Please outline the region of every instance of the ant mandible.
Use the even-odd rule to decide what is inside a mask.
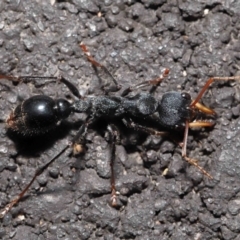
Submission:
[[[111,96],[107,93],[119,91],[121,87],[106,67],[98,62],[93,58],[85,45],[81,42],[80,47],[95,70],[99,67],[109,75],[115,85],[104,89],[105,94],[98,96],[89,96],[85,97],[81,96],[76,86],[71,83],[63,76],[55,77],[22,76],[18,77],[4,75],[0,75],[0,79],[4,79],[12,81],[13,83],[26,82],[34,80],[50,79],[64,83],[73,95],[79,99],[71,103],[64,99],[53,99],[45,95],[39,95],[31,97],[25,100],[11,112],[6,122],[9,129],[23,135],[32,135],[45,134],[52,129],[57,127],[61,121],[69,117],[70,113],[85,113],[87,116],[85,120],[70,143],[66,146],[54,157],[48,162],[36,170],[35,174],[31,180],[18,196],[3,208],[0,212],[0,218],[4,217],[6,213],[10,211],[13,206],[19,202],[38,176],[42,174],[45,170],[69,148],[73,146],[73,151],[78,152],[80,144],[84,141],[85,136],[90,125],[98,119],[103,118],[107,120],[118,118],[128,127],[138,131],[142,131],[154,135],[171,137],[170,132],[177,130],[184,130],[183,142],[179,144],[182,148],[182,157],[189,163],[195,166],[205,175],[212,180],[213,178],[206,170],[199,166],[196,160],[188,157],[186,152],[187,146],[187,141],[189,128],[204,127],[212,127],[214,123],[209,121],[198,121],[196,118],[199,112],[206,114],[215,115],[213,110],[199,103],[200,99],[213,81],[223,80],[227,81],[232,80],[240,80],[240,76],[224,77],[213,77],[207,80],[204,86],[194,101],[187,92],[179,92],[173,91],[165,93],[160,100],[154,97],[154,92],[164,78],[168,76],[169,70],[165,69],[161,76],[153,80],[145,81],[131,87],[125,88],[120,96]],[[111,154],[111,204],[114,208],[118,206],[113,165],[115,157],[115,150],[119,137],[118,131],[114,124],[109,124],[107,130],[110,136]],[[138,124],[137,121],[143,118],[147,120],[154,120],[163,131],[161,131]],[[140,88],[151,86],[149,92],[142,92],[130,97],[128,94],[132,91]]]

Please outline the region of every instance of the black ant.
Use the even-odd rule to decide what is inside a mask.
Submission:
[[[211,127],[215,124],[210,121],[197,121],[197,114],[200,112],[206,114],[214,115],[216,113],[211,109],[206,107],[199,103],[200,99],[211,83],[218,80],[240,80],[240,76],[226,77],[213,77],[208,80],[197,96],[195,100],[191,100],[191,96],[185,92],[179,92],[173,91],[165,93],[160,100],[154,97],[154,92],[164,78],[168,76],[169,70],[165,69],[160,77],[156,79],[140,83],[133,87],[126,88],[120,96],[111,96],[107,94],[110,92],[118,91],[121,87],[105,66],[96,61],[91,55],[84,44],[80,44],[80,46],[94,68],[100,67],[110,76],[115,86],[105,89],[105,94],[100,96],[92,96],[82,97],[75,86],[62,76],[58,77],[46,77],[24,76],[19,77],[0,75],[0,79],[6,79],[16,83],[42,79],[50,79],[62,82],[66,85],[74,96],[78,98],[75,102],[71,103],[64,99],[53,99],[45,95],[39,95],[31,97],[25,100],[12,111],[6,122],[9,129],[23,135],[36,135],[46,133],[53,128],[56,128],[62,120],[67,118],[70,114],[75,112],[87,114],[86,120],[83,123],[70,143],[66,146],[54,157],[48,162],[36,170],[35,174],[32,179],[19,195],[0,211],[0,218],[4,217],[6,213],[10,211],[13,206],[19,202],[38,176],[42,174],[53,162],[69,148],[73,147],[74,152],[78,153],[82,151],[81,144],[84,140],[85,136],[90,125],[97,120],[103,118],[107,121],[118,118],[129,128],[149,134],[161,136],[167,136],[171,137],[170,133],[177,130],[184,130],[184,135],[182,143],[178,144],[182,147],[182,156],[185,160],[199,169],[204,174],[211,179],[214,179],[208,172],[198,165],[197,161],[188,157],[186,153],[188,133],[189,128],[204,127]],[[111,154],[111,204],[114,208],[118,206],[113,167],[115,156],[115,148],[119,138],[119,134],[117,129],[114,124],[109,124],[106,130],[110,133]],[[146,121],[154,120],[161,131],[138,124],[143,118]],[[150,92],[142,92],[130,97],[128,94],[132,91],[151,85]]]

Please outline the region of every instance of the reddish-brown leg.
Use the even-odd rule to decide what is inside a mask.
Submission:
[[[91,124],[92,120],[92,118],[88,117],[84,124],[83,123],[77,133],[69,144],[65,147],[55,156],[45,164],[37,169],[34,175],[31,180],[27,185],[21,192],[18,196],[3,208],[0,212],[0,218],[2,218],[10,211],[12,207],[18,203],[20,201],[31,186],[39,175],[40,175],[54,162],[68,149],[71,147],[76,146],[76,144],[79,144],[79,141],[85,137],[89,124]]]
[[[199,121],[188,123],[190,122],[186,121],[185,131],[184,136],[184,138],[182,146],[182,154],[183,158],[191,164],[197,167],[200,171],[211,179],[213,179],[213,178],[208,172],[198,165],[197,161],[194,159],[190,158],[186,155],[186,151],[188,132],[190,126],[190,128],[201,127],[211,127],[215,124],[214,123],[206,121]],[[213,77],[209,79],[208,80],[205,84],[201,91],[199,93],[195,100],[191,103],[190,107],[192,108],[196,108],[202,112],[206,114],[215,114],[215,111],[209,108],[208,108],[201,104],[199,102],[205,92],[214,81],[221,81],[221,80],[225,81],[236,80],[240,80],[240,76],[234,76],[230,77]]]
[[[199,93],[195,100],[192,102],[190,106],[193,107],[197,106],[196,105],[199,101],[205,92],[214,81],[221,81],[221,80],[225,81],[236,80],[240,80],[240,76],[234,76],[230,77],[213,77],[209,79],[208,80],[205,84],[201,91]]]
[[[78,98],[79,98],[80,100],[81,96],[76,86],[69,81],[61,75],[57,77],[51,76],[53,77],[39,76],[17,76],[19,77],[4,75],[0,75],[0,79],[4,79],[12,81],[13,84],[17,84],[21,82],[27,83],[31,81],[40,81],[44,80],[45,81],[44,83],[48,82],[45,80],[53,80],[54,82],[58,81],[63,83],[71,92],[74,95]]]
[[[121,89],[121,85],[119,85],[117,81],[105,66],[98,62],[93,58],[91,54],[88,50],[86,45],[84,43],[80,43],[80,46],[82,50],[86,56],[88,60],[92,65],[94,68],[95,70],[97,66],[98,67],[102,68],[105,73],[109,75],[115,86],[115,88],[111,88],[106,91],[109,92],[115,92]],[[104,90],[106,90],[105,88]]]
[[[148,85],[152,86],[152,87],[150,91],[151,93],[154,92],[159,85],[162,80],[167,77],[169,73],[169,69],[165,69],[162,74],[162,75],[155,79],[142,82],[136,85],[129,87],[122,92],[121,96],[125,96],[132,91],[135,90],[145,87],[150,86]],[[103,65],[94,59],[89,51],[87,47],[84,43],[80,43],[80,46],[82,50],[86,56],[88,60],[93,66],[94,67],[99,67],[101,68],[110,76],[116,87],[116,89],[108,90],[108,92],[111,91],[118,91],[121,87],[122,86],[118,84],[117,81],[104,65]]]
[[[108,125],[107,129],[110,135],[110,139],[109,139],[111,150],[111,157],[110,161],[111,173],[111,179],[110,177],[111,185],[111,196],[110,203],[112,207],[118,207],[117,193],[115,183],[115,176],[114,167],[116,151],[116,145],[119,138],[119,134],[118,131],[115,126],[111,124],[112,125]]]
[[[137,131],[145,132],[146,133],[151,135],[160,136],[169,136],[169,132],[165,131],[158,131],[154,129],[146,127],[143,126],[136,123],[129,119],[124,118],[123,120],[122,120],[125,125],[129,128],[131,128]]]
[[[199,169],[202,173],[208,177],[208,178],[213,179],[213,178],[210,173],[209,173],[203,168],[198,164],[197,160],[188,157],[186,152],[187,146],[188,131],[190,126],[193,127],[211,127],[213,124],[209,122],[196,122],[190,123],[187,121],[186,120],[185,126],[184,137],[182,145],[182,157],[189,163],[193,165]]]
[[[0,218],[2,218],[10,211],[12,207],[18,203],[20,201],[31,186],[37,177],[43,173],[48,167],[50,165],[61,155],[71,146],[68,145],[52,159],[47,163],[41,167],[36,170],[35,174],[32,179],[28,184],[17,197],[4,207],[0,212]]]
[[[164,69],[163,72],[158,78],[151,80],[144,81],[136,85],[132,86],[129,87],[122,92],[121,96],[125,96],[134,90],[135,90],[146,87],[151,86],[152,86],[152,87],[149,92],[152,93],[156,90],[159,85],[163,80],[163,79],[167,77],[169,73],[169,69]]]

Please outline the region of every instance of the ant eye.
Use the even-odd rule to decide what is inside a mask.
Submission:
[[[181,95],[184,99],[189,100],[191,100],[191,98],[190,94],[189,94],[185,92],[181,93]]]

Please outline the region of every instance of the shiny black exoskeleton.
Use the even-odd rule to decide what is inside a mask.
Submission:
[[[7,120],[8,127],[12,130],[17,132],[23,135],[32,135],[43,134],[52,129],[56,127],[60,121],[68,117],[71,113],[70,104],[67,100],[63,99],[59,99],[55,100],[45,95],[38,95],[29,98],[16,107],[14,111],[12,112]]]

